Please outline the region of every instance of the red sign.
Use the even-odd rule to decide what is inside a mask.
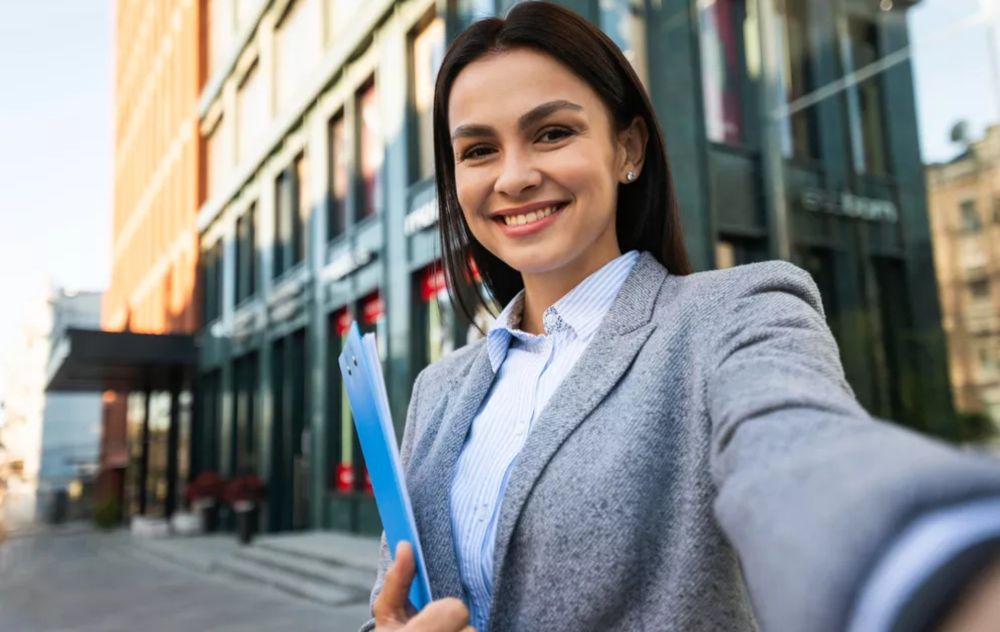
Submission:
[[[336,313],[334,317],[334,324],[335,332],[338,337],[343,337],[347,332],[349,330],[352,319],[346,308]]]
[[[349,493],[354,490],[354,469],[352,464],[339,463],[336,469],[336,488],[338,492]]]
[[[421,297],[424,302],[428,302],[433,298],[437,296],[440,291],[444,290],[446,286],[445,273],[439,261],[425,269],[422,280],[421,287]]]
[[[366,325],[371,325],[376,323],[379,318],[383,316],[385,311],[383,301],[378,291],[363,300],[362,307],[362,322]]]

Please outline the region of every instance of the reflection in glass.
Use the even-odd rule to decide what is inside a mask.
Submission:
[[[339,112],[328,124],[329,177],[330,188],[328,204],[328,241],[342,234],[346,227],[346,210],[349,175],[348,168],[348,148],[345,123],[343,112]]]
[[[432,107],[433,103],[434,82],[445,51],[445,37],[444,20],[438,15],[413,38],[412,49],[414,91],[413,95],[416,118],[416,142],[418,159],[415,175],[417,180],[431,176],[434,171]]]
[[[881,73],[876,74],[858,83],[849,93],[857,112],[857,120],[859,138],[855,141],[855,170],[883,176],[888,172],[882,108],[883,104]],[[874,22],[864,18],[853,16],[848,20],[849,54],[848,58],[853,65],[851,71],[856,72],[878,62],[879,58],[878,28]]]
[[[642,0],[600,0],[600,27],[618,46],[630,63],[643,84],[648,86],[646,24],[644,6]]]
[[[702,68],[702,81],[706,128],[709,140],[720,143],[739,144],[745,142],[741,83],[743,78],[743,32],[746,22],[745,0],[709,0],[699,3],[699,16]]]
[[[809,36],[809,14],[806,0],[776,0],[775,7],[782,24],[776,31],[781,69],[779,79],[785,102],[790,104],[814,91],[812,55],[816,45]],[[816,111],[814,107],[806,107],[784,118],[781,130],[783,155],[802,160],[815,159],[818,155],[816,121]]]
[[[381,207],[381,168],[384,157],[384,151],[381,120],[377,100],[375,81],[371,80],[358,94],[358,110],[360,114],[360,160],[362,185],[360,210],[361,218],[374,216]]]

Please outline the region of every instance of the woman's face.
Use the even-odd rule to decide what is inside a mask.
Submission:
[[[615,227],[617,185],[627,182],[628,170],[638,171],[645,142],[644,127],[637,141],[634,126],[620,133],[615,130],[607,108],[591,87],[552,57],[529,49],[515,49],[483,57],[467,65],[454,80],[448,105],[458,199],[472,234],[485,248],[526,277],[530,275],[567,274],[580,279],[620,254]]]

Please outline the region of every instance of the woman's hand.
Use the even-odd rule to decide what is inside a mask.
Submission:
[[[449,598],[433,601],[415,616],[408,602],[408,594],[415,572],[415,562],[411,545],[406,542],[400,542],[396,550],[395,562],[390,566],[384,578],[382,589],[374,604],[373,609],[377,632],[476,632],[469,624],[469,612],[459,599]]]

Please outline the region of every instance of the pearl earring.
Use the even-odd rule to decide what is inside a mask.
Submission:
[[[631,182],[635,180],[637,174],[633,171],[631,170],[627,172],[626,177],[627,181]]]

